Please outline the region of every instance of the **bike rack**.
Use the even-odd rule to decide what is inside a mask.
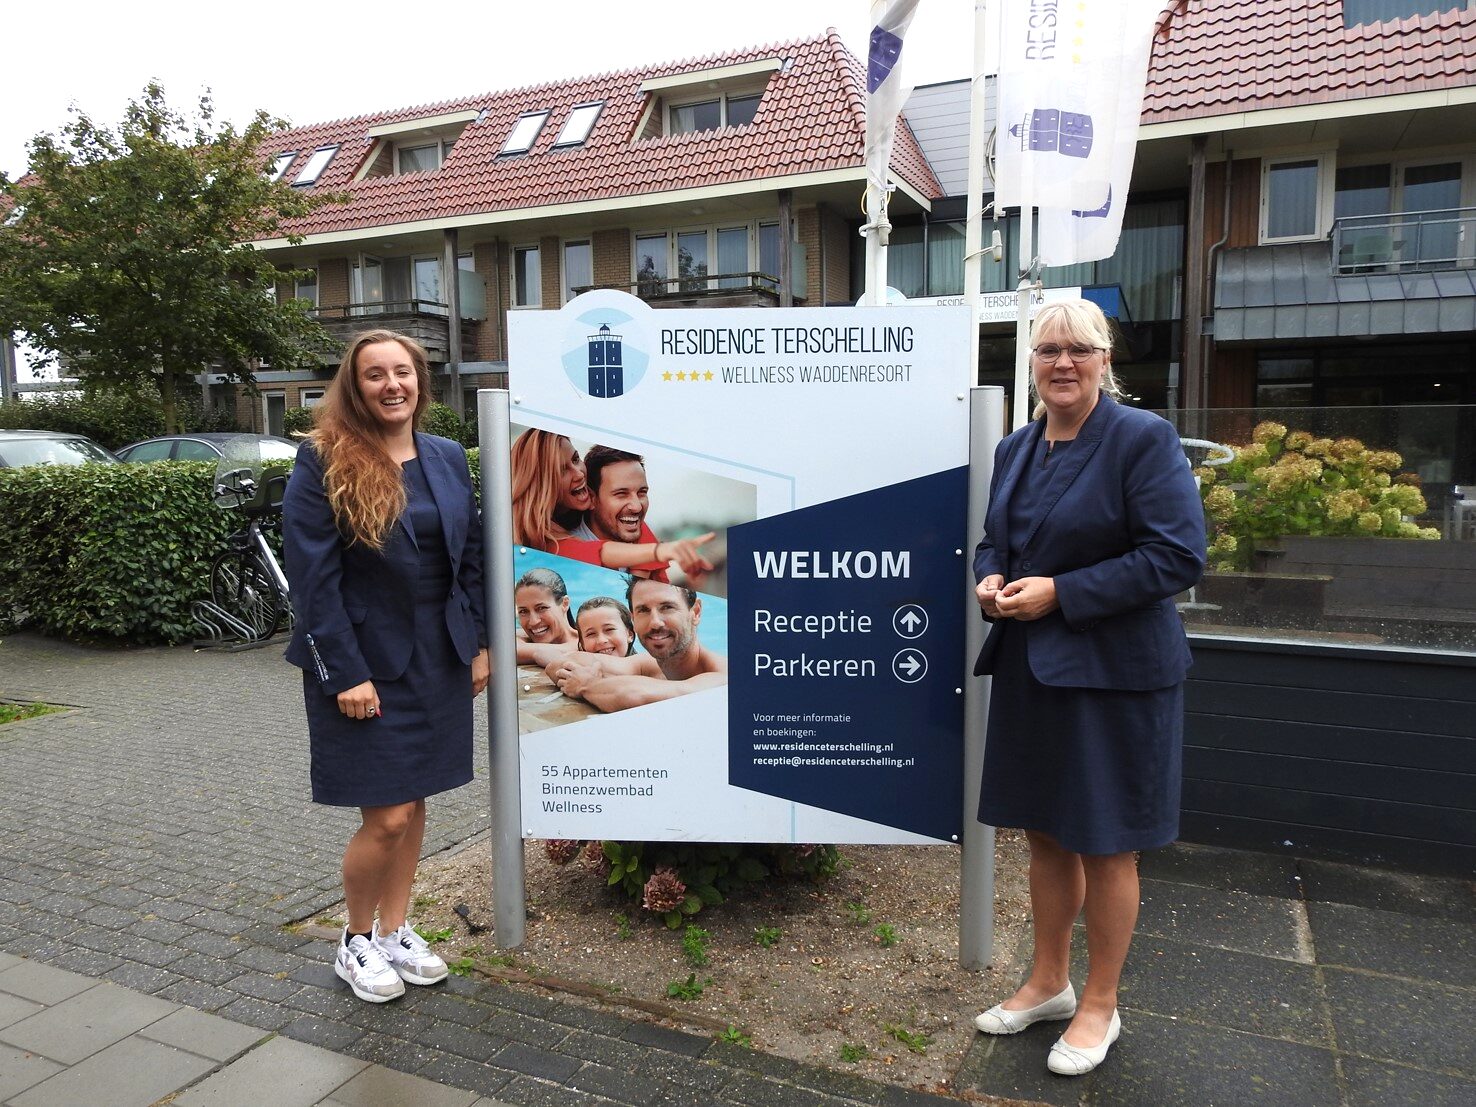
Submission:
[[[197,600],[192,603],[191,612],[196,626],[204,632],[195,644],[196,649],[221,648],[233,653],[258,648],[266,644],[269,638],[260,637],[253,628],[210,600]],[[290,610],[287,616],[289,627],[291,618]]]

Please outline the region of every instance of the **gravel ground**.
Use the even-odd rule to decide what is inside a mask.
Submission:
[[[419,871],[412,917],[449,962],[573,1002],[609,1005],[623,1012],[710,1034],[744,1035],[755,1049],[910,1087],[947,1092],[974,1035],[972,1016],[1007,994],[1021,969],[1014,959],[1029,918],[1023,836],[1002,830],[996,848],[995,964],[982,972],[965,972],[957,964],[958,851],[950,847],[842,846],[842,868],[824,884],[774,882],[702,912],[692,921],[707,932],[705,966],[690,964],[681,933],[667,930],[656,917],[605,888],[603,880],[580,860],[561,867],[549,861],[540,841],[527,842],[528,937],[521,948],[499,954],[486,934],[473,936],[452,908],[465,903],[473,923],[491,922],[490,857],[486,837],[428,860]],[[669,997],[667,988],[694,973],[702,994],[691,999]],[[755,939],[760,928],[780,932],[767,949]],[[338,926],[335,911],[321,920]]]

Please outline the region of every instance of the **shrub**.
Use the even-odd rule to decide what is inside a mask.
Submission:
[[[1254,427],[1251,443],[1234,446],[1235,458],[1223,466],[1197,468],[1208,528],[1210,568],[1226,572],[1248,567],[1257,541],[1288,535],[1322,535],[1438,539],[1437,529],[1421,527],[1406,518],[1423,514],[1427,509],[1417,474],[1396,472],[1404,461],[1396,451],[1371,449],[1355,438],[1326,439],[1267,420]]]
[[[112,450],[165,433],[163,416],[158,398],[155,394],[112,391],[45,394],[33,400],[14,400],[0,405],[0,429],[25,429],[53,431],[83,435]],[[237,430],[232,412],[221,409],[207,413],[198,402],[181,402],[179,411],[182,429],[186,431],[232,431]]]
[[[283,424],[284,434],[290,437],[304,435],[313,428],[313,416],[310,409],[303,407],[295,407],[286,410],[283,417]]]
[[[0,470],[0,606],[0,623],[73,639],[155,643],[181,642],[194,636],[190,604],[209,595],[209,565],[241,518],[212,504],[210,496],[216,466],[207,462],[161,462],[135,465],[38,466]]]
[[[420,429],[426,433],[443,437],[459,442],[462,440],[463,428],[462,420],[450,406],[437,402],[433,402],[428,405],[422,416]]]
[[[742,889],[774,879],[802,878],[820,882],[835,872],[840,855],[833,845],[699,844],[675,842],[638,842],[604,841],[588,847],[586,869],[604,878],[606,885],[640,904],[643,909],[661,918],[666,927],[675,930],[706,907],[717,906]]]

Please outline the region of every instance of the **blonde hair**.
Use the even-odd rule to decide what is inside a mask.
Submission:
[[[556,544],[554,515],[558,507],[566,437],[544,430],[528,429],[512,444],[510,456],[513,518],[513,539],[515,543],[552,553]]]
[[[1045,305],[1036,316],[1031,331],[1033,345],[1035,335],[1045,330],[1054,329],[1063,332],[1069,343],[1079,343],[1105,350],[1106,362],[1099,389],[1118,400],[1125,393],[1113,372],[1111,360],[1115,336],[1111,325],[1098,305],[1090,301],[1082,299],[1056,302]],[[1032,418],[1040,418],[1045,412],[1045,406],[1037,394],[1033,371],[1029,376],[1029,393],[1036,401],[1032,411]]]
[[[314,428],[308,436],[323,464],[325,494],[340,526],[353,542],[360,542],[376,550],[382,549],[388,534],[406,508],[406,495],[401,467],[384,450],[378,420],[360,391],[356,371],[357,356],[368,345],[394,341],[406,350],[416,371],[417,398],[411,424],[417,431],[424,411],[431,401],[431,381],[426,350],[411,337],[381,329],[359,333],[352,338],[322,402],[314,409]]]

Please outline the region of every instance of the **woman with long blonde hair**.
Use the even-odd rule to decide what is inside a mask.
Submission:
[[[527,429],[512,444],[510,457],[512,488],[514,542],[545,552],[553,552],[558,542],[571,537],[594,539],[583,517],[594,502],[587,483],[585,467],[579,452],[567,437],[538,429]]]
[[[446,978],[447,966],[405,921],[425,828],[425,798],[472,780],[472,701],[486,685],[490,671],[483,604],[482,527],[464,451],[458,444],[417,430],[432,393],[426,351],[411,338],[386,330],[372,330],[354,337],[315,416],[315,428],[300,449],[284,500],[284,550],[296,621],[285,658],[301,668],[310,740],[313,801],[360,808],[361,825],[347,844],[342,867],[348,919],[335,956],[335,972],[365,1001],[381,1003],[403,994],[405,983],[432,984]]]

